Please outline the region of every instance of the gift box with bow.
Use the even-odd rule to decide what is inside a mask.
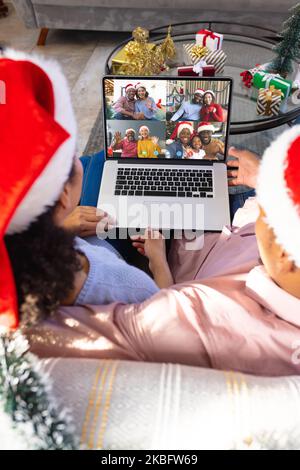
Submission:
[[[291,93],[292,89],[293,82],[289,80],[284,79],[278,74],[273,74],[265,72],[260,70],[254,74],[253,79],[253,86],[258,89],[263,88],[268,88],[272,85],[277,89],[282,90],[285,99]]]
[[[194,43],[183,44],[184,58],[186,65],[194,64],[194,65],[203,60],[209,65],[213,65],[215,68],[215,73],[219,75],[219,74],[223,73],[225,64],[227,59],[226,55],[223,50],[210,51],[207,47],[199,45],[195,45]]]
[[[261,88],[259,91],[257,101],[257,114],[265,116],[277,116],[279,113],[281,102],[284,96],[284,94],[280,89],[276,89],[272,84],[269,88]]]
[[[200,60],[197,64],[188,66],[178,67],[177,72],[178,72],[178,76],[200,76],[206,77],[215,75],[215,67],[212,65],[208,65],[205,60]]]
[[[196,34],[196,45],[201,45],[207,47],[209,50],[214,51],[222,49],[223,37],[223,35],[212,31],[207,29],[200,29]]]

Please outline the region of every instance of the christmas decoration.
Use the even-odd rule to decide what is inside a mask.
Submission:
[[[253,86],[258,89],[263,88],[269,88],[272,84],[276,88],[281,90],[284,94],[284,97],[288,97],[291,92],[293,83],[289,80],[283,79],[280,75],[276,74],[271,74],[260,70],[254,74],[253,79]]]
[[[129,42],[112,60],[112,72],[116,74],[150,76],[157,75],[163,70],[168,69],[167,62],[175,57],[176,53],[176,49],[172,38],[171,37],[171,27],[168,28],[168,32],[166,38],[162,43],[157,45],[152,43],[148,43],[149,35],[149,31],[138,26],[132,33],[134,40]]]
[[[50,387],[42,373],[34,356],[29,353],[27,342],[20,332],[10,333],[2,328],[0,332],[0,443],[0,449],[23,449],[52,450],[75,449],[76,445],[72,436],[72,429],[66,413],[58,413],[48,397],[50,393]]]
[[[184,44],[183,47],[184,54],[184,58],[186,65],[195,64],[204,59],[207,65],[213,65],[215,68],[215,73],[219,74],[223,73],[225,64],[227,59],[226,55],[223,50],[210,51],[203,46],[191,43],[189,44]]]
[[[203,30],[199,30],[196,34],[196,45],[201,45],[206,47],[211,51],[220,50],[222,47],[223,39],[223,35],[218,33],[216,33],[206,29],[201,29]]]
[[[290,18],[283,23],[283,30],[280,35],[281,40],[274,48],[276,55],[275,59],[270,64],[269,71],[278,73],[285,78],[289,73],[293,72],[293,61],[297,62],[300,58],[300,2],[289,10],[292,14]]]
[[[283,92],[281,90],[277,89],[272,85],[268,89],[260,88],[257,101],[257,114],[265,116],[275,116],[279,114],[280,104],[281,106],[281,101],[284,96]]]
[[[201,61],[196,64],[195,65],[179,67],[177,68],[178,76],[214,76],[215,74],[215,67],[212,65],[207,65],[205,61]]]

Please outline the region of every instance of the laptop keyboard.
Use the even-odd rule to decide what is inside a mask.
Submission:
[[[213,197],[213,169],[168,169],[164,168],[160,169],[144,168],[119,168],[117,171],[117,177],[114,195],[139,196],[188,197],[209,198]]]

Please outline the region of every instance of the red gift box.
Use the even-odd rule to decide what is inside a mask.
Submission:
[[[202,67],[202,73],[198,73],[194,71],[194,66],[192,65],[190,66],[185,66],[179,67],[177,68],[178,76],[201,76],[206,77],[211,76],[215,76],[215,67],[212,65],[207,65]]]

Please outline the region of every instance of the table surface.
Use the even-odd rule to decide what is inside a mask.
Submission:
[[[255,37],[255,26],[252,30],[251,38],[248,32],[244,36],[241,31],[237,34],[224,34],[223,49],[227,56],[227,60],[223,76],[233,77],[233,90],[231,114],[231,127],[230,131],[231,135],[244,134],[272,129],[292,121],[300,115],[300,106],[292,104],[291,99],[286,99],[282,104],[279,115],[270,117],[260,116],[256,115],[256,103],[258,90],[253,87],[246,89],[242,84],[240,73],[259,64],[270,62],[274,56],[273,47],[276,42],[274,31],[273,38],[267,37]],[[185,32],[187,33],[172,35],[177,49],[177,55],[174,61],[170,65],[170,69],[161,75],[177,76],[177,66],[182,65],[186,65],[184,61],[183,45],[187,43],[193,43],[195,40],[195,33]],[[111,58],[116,52],[116,48],[107,60],[107,70],[110,71],[110,62]],[[161,42],[161,37],[152,37],[150,33],[150,42]],[[213,29],[219,32],[224,32],[215,25]],[[155,32],[161,33],[164,28],[156,28]],[[261,36],[262,28],[257,28],[258,36]],[[265,29],[265,35],[271,34],[269,30]],[[119,48],[124,47],[126,41],[119,45]],[[192,23],[187,23],[184,25],[192,25]],[[290,79],[293,77],[286,77]],[[196,27],[192,30],[195,31]]]

